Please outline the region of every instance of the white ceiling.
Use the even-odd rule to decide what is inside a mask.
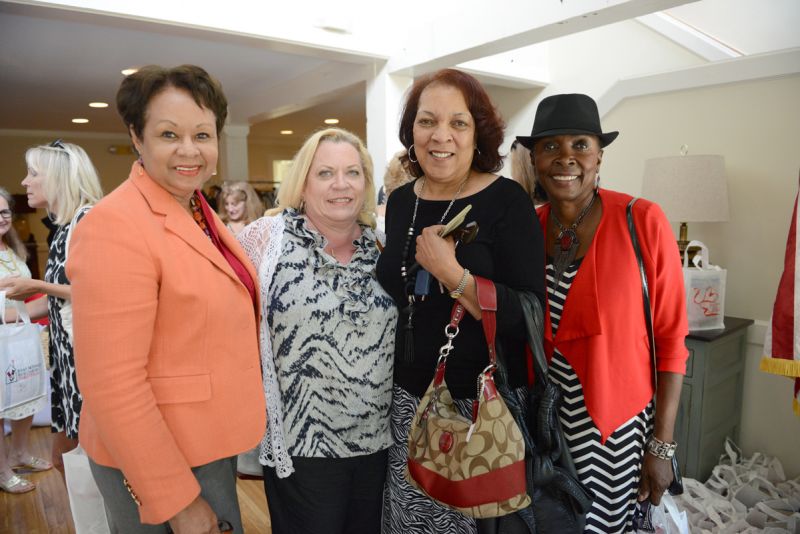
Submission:
[[[358,131],[366,125],[364,76],[361,72],[387,61],[402,71],[419,72],[412,59],[420,57],[418,65],[437,65],[449,57],[474,63],[491,62],[492,56],[481,59],[481,49],[497,52],[512,66],[516,46],[542,45],[571,34],[591,32],[605,24],[656,13],[658,8],[683,25],[676,32],[696,35],[678,42],[698,57],[704,56],[698,40],[716,43],[734,55],[750,55],[800,46],[800,0],[539,0],[534,9],[529,0],[494,0],[504,7],[478,17],[482,0],[442,0],[447,12],[461,8],[459,17],[427,12],[429,0],[410,0],[395,7],[403,12],[388,20],[384,10],[363,11],[356,0],[346,0],[338,7],[323,1],[318,9],[295,2],[274,9],[292,9],[291,17],[251,20],[271,10],[255,3],[227,0],[221,5],[219,30],[211,29],[207,18],[195,23],[172,23],[145,16],[103,14],[100,8],[123,9],[122,3],[82,0],[72,0],[73,7],[37,2],[0,0],[0,130],[43,130],[61,132],[125,132],[112,103],[124,68],[152,63],[167,65],[194,63],[204,67],[222,82],[230,103],[230,123],[251,125],[251,142],[291,142],[277,133],[284,128],[295,130],[295,140],[322,126],[322,119],[332,116],[342,119],[341,125]],[[546,63],[529,62],[526,76],[513,71],[477,74],[484,81],[510,87],[540,87],[547,83]],[[142,5],[166,17],[178,10],[178,3],[151,2],[143,0],[124,9]],[[475,28],[477,23],[490,29],[471,43],[463,40],[464,28]],[[352,39],[323,30],[322,25],[354,28]],[[359,28],[367,29],[370,37],[382,38],[371,50]],[[87,103],[98,99],[112,104],[106,109],[90,109]],[[649,24],[653,37],[675,39],[674,34],[659,34],[659,25]],[[91,120],[87,125],[72,125],[71,118],[81,116]],[[260,26],[270,28],[265,34],[253,33]],[[79,8],[78,4],[96,4],[96,9]],[[201,13],[199,7],[191,16],[209,16]],[[422,58],[427,45],[432,55]],[[317,42],[300,42],[308,36]],[[410,20],[408,33],[401,31]],[[287,38],[297,33],[296,42]]]

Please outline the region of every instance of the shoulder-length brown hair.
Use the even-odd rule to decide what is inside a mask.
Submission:
[[[482,172],[497,172],[502,168],[503,160],[499,153],[499,148],[504,139],[505,124],[482,85],[473,76],[454,69],[443,69],[420,78],[415,81],[408,93],[401,117],[399,132],[399,139],[407,150],[414,144],[413,127],[418,110],[421,93],[430,85],[437,84],[453,87],[460,91],[475,122],[476,150],[473,156],[472,169]],[[424,172],[419,164],[411,161],[406,154],[401,161],[415,178],[422,176]]]

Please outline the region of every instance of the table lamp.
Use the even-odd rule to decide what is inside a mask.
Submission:
[[[685,145],[680,156],[654,158],[646,161],[642,188],[642,197],[658,203],[664,211],[669,221],[680,223],[678,244],[682,258],[688,244],[688,222],[723,222],[729,220],[728,195],[724,159],[721,155],[686,155]]]

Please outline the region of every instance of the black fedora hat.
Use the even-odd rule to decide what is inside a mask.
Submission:
[[[525,147],[532,150],[536,140],[545,137],[559,135],[590,134],[599,137],[601,149],[611,143],[619,135],[618,131],[602,133],[597,105],[592,98],[584,94],[557,94],[545,98],[538,105],[531,134],[530,136],[519,136],[515,138]]]

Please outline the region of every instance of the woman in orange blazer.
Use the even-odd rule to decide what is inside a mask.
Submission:
[[[84,400],[79,439],[89,456],[93,475],[104,498],[112,532],[184,532],[242,531],[235,486],[235,456],[257,445],[265,431],[265,404],[261,379],[257,333],[258,294],[255,273],[244,252],[198,191],[216,169],[219,135],[225,120],[227,103],[218,83],[199,67],[185,66],[168,69],[151,65],[124,79],[117,95],[117,106],[140,156],[126,181],[96,206],[74,234],[67,268],[72,287],[77,374]]]

